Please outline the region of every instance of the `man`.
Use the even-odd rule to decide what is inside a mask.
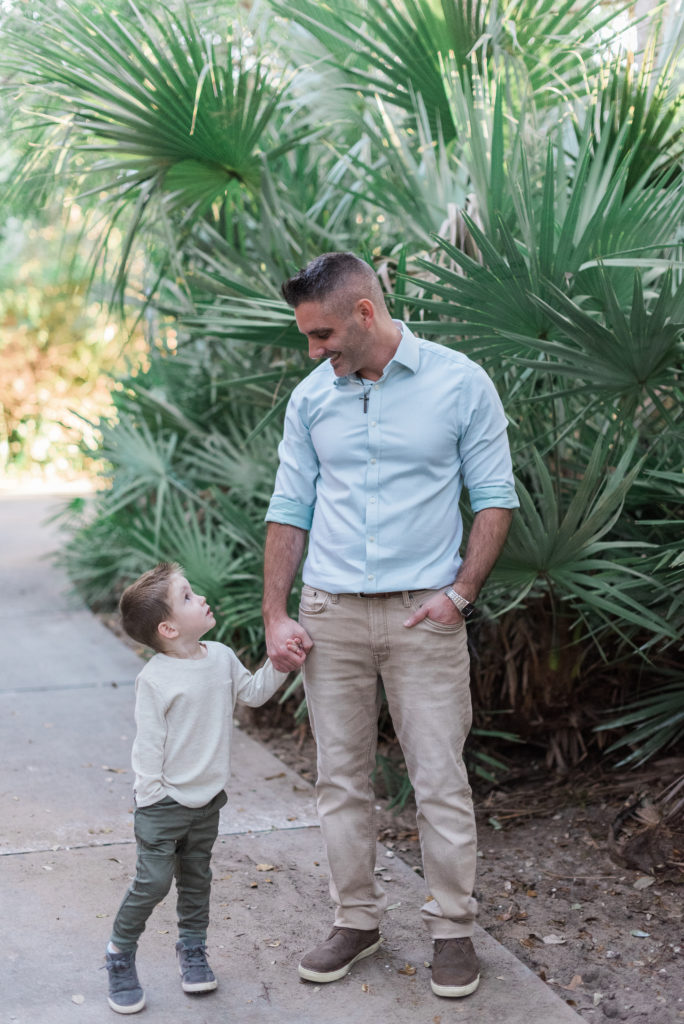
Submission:
[[[278,474],[268,512],[263,611],[269,656],[279,671],[298,668],[286,640],[298,636],[308,656],[303,669],[308,710],[318,750],[317,806],[330,867],[330,892],[337,911],[330,937],[303,957],[299,976],[320,983],[343,978],[353,963],[377,950],[386,897],[375,875],[374,796],[370,779],[374,766],[382,685],[415,793],[425,879],[430,894],[421,912],[433,942],[432,989],[438,996],[468,996],[479,984],[479,964],[471,941],[476,905],[472,895],[476,860],[475,821],[462,750],[472,720],[465,620],[504,543],[516,502],[503,409],[492,383],[481,368],[456,351],[416,338],[403,323],[391,319],[373,268],[348,252],[319,256],[281,288],[314,359],[324,359],[294,391],[287,410]],[[287,614],[287,601],[309,534],[298,625]],[[459,554],[463,528],[458,505],[462,485],[467,486],[474,517],[464,559]]]

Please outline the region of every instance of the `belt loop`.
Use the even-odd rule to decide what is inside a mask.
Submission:
[[[339,593],[333,593],[329,596],[331,596],[331,603],[336,606],[339,602],[340,597]]]
[[[411,592],[407,591],[402,591],[402,598],[404,607],[409,608],[411,605]]]

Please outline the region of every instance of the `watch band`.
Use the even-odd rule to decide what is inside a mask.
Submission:
[[[457,593],[452,587],[447,587],[444,592],[445,594],[452,602],[459,611],[464,619],[468,618],[475,612],[475,606],[462,596]]]

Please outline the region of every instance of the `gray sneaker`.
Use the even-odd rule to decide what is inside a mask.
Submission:
[[[436,995],[444,997],[461,997],[469,995],[477,989],[480,978],[479,962],[470,937],[454,938],[453,939],[435,940],[432,967],[431,989]]]
[[[333,982],[345,976],[357,961],[374,953],[381,944],[379,929],[361,930],[335,926],[326,940],[303,957],[298,968],[299,976],[306,980],[321,983]]]
[[[176,950],[183,991],[190,993],[210,991],[217,988],[217,981],[207,961],[205,944],[203,942],[187,945],[181,940],[176,943]]]
[[[135,963],[135,951],[112,953],[107,951],[105,955],[105,967],[108,972],[109,989],[108,1002],[111,1008],[116,1012],[123,1014],[131,1014],[141,1011],[145,1004],[145,996],[137,975]]]

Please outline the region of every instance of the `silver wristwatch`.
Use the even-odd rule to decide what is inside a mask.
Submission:
[[[475,611],[475,606],[466,599],[457,593],[451,586],[444,590],[444,593],[452,602],[459,611],[464,619],[468,619]]]

